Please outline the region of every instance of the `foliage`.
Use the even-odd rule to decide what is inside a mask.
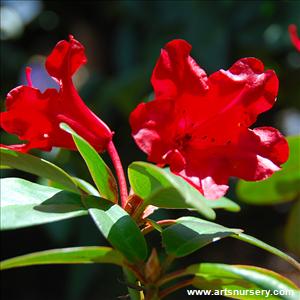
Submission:
[[[292,295],[283,297],[274,297],[270,299],[296,299],[297,287],[287,279],[271,271],[251,266],[234,266],[218,264],[204,263],[189,266],[183,271],[174,276],[161,266],[155,252],[149,256],[147,239],[142,235],[158,228],[167,256],[173,259],[186,256],[209,244],[228,237],[236,238],[266,250],[284,259],[300,271],[300,264],[288,255],[248,235],[243,234],[242,230],[228,228],[213,222],[194,217],[182,217],[176,220],[163,220],[155,222],[145,218],[140,214],[150,205],[169,208],[192,208],[209,218],[215,216],[207,212],[213,211],[213,207],[209,207],[208,201],[191,186],[169,172],[148,163],[136,162],[130,166],[128,171],[133,190],[141,201],[130,215],[116,203],[94,195],[77,187],[72,192],[61,189],[40,185],[18,178],[8,178],[0,180],[4,189],[1,202],[2,214],[1,230],[15,229],[81,216],[90,216],[99,230],[113,247],[84,247],[48,250],[8,259],[1,263],[1,270],[19,267],[44,264],[67,264],[110,263],[122,266],[133,283],[130,294],[133,299],[140,299],[141,292],[134,292],[140,285],[149,299],[162,299],[177,288],[192,284],[199,289],[255,290],[259,289],[292,291]],[[51,178],[59,182],[66,178],[68,183],[73,182],[73,178],[54,165],[24,153],[20,159],[15,152],[16,158],[25,162],[23,169],[35,174],[46,171],[40,167],[45,166],[50,170]],[[67,128],[88,165],[94,159],[98,159],[97,163],[110,176],[111,172],[89,144],[71,130]],[[14,155],[14,151],[4,149],[3,153],[7,153],[0,165],[14,168],[15,162],[9,158]],[[113,192],[116,187],[104,178],[98,186],[100,195],[104,190]],[[172,279],[189,276],[182,284],[175,284],[173,289],[164,286]],[[223,199],[224,208],[233,208],[230,199]],[[249,299],[239,296],[226,294],[228,298]],[[26,163],[29,159],[36,163],[26,168]],[[251,299],[259,299],[254,295]]]

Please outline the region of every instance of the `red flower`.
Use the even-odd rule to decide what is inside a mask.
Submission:
[[[137,144],[148,156],[148,160],[163,166],[169,164],[172,172],[182,177],[194,186],[207,198],[213,199],[223,196],[228,188],[227,182],[230,176],[234,176],[253,181],[265,179],[275,171],[280,170],[280,165],[288,159],[288,145],[283,136],[275,129],[271,127],[262,127],[252,130],[248,128],[255,122],[257,115],[271,108],[275,101],[278,89],[278,80],[274,72],[270,70],[264,71],[264,66],[260,61],[254,58],[245,58],[238,61],[228,70],[220,70],[208,77],[189,54],[192,46],[182,40],[173,40],[162,50],[151,79],[155,94],[155,100],[147,103],[140,103],[130,116],[130,121],[133,136]]]
[[[300,53],[300,40],[297,33],[297,29],[296,25],[292,24],[291,23],[288,28],[290,36],[291,41],[293,45],[294,45],[298,52],[299,51]]]
[[[6,112],[1,112],[1,127],[9,133],[18,135],[21,140],[27,141],[27,143],[18,145],[2,146],[18,151],[26,152],[33,148],[49,151],[53,147],[61,147],[75,150],[76,148],[71,136],[59,128],[59,123],[64,122],[71,126],[75,131],[87,140],[99,151],[104,151],[108,143],[112,137],[112,133],[105,123],[96,116],[83,102],[75,88],[72,81],[72,76],[81,65],[85,64],[87,60],[84,51],[84,46],[71,36],[68,41],[63,40],[57,43],[51,54],[48,57],[45,64],[48,72],[60,85],[59,91],[50,87],[43,94],[40,90],[32,86],[30,75],[30,67],[26,71],[28,86],[20,86],[15,88],[8,93],[6,100]]]

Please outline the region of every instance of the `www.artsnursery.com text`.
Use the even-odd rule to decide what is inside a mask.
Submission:
[[[208,290],[202,289],[204,290],[196,289],[187,289],[186,291],[188,296],[261,296],[265,298],[268,298],[272,296],[299,296],[299,300],[300,298],[300,292],[290,289],[292,290],[269,290],[265,289],[261,290],[250,289],[244,290],[234,290],[230,289],[214,290]]]

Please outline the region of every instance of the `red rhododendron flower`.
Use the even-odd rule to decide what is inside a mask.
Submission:
[[[74,130],[88,141],[99,151],[104,151],[108,143],[112,137],[112,133],[105,123],[96,116],[83,102],[75,88],[72,81],[72,76],[81,65],[85,64],[87,60],[84,51],[84,46],[70,35],[69,41],[61,40],[55,47],[46,60],[46,68],[49,74],[59,83],[60,87],[59,91],[50,87],[43,94],[40,90],[32,86],[30,75],[30,68],[26,69],[28,86],[20,86],[15,88],[8,93],[6,100],[6,112],[1,112],[1,127],[9,133],[18,135],[21,140],[27,141],[27,143],[18,145],[3,146],[14,150],[25,152],[33,148],[49,151],[53,146],[71,149],[76,149],[74,142],[69,134],[60,129],[59,124],[64,122],[71,126]]]
[[[293,45],[294,45],[298,52],[299,51],[300,53],[300,40],[297,33],[297,29],[296,25],[292,24],[291,23],[288,28],[290,36],[291,41]]]
[[[162,50],[151,79],[155,94],[155,100],[147,103],[140,103],[130,116],[133,137],[137,144],[148,156],[148,160],[163,166],[169,164],[172,172],[182,177],[194,186],[207,198],[213,199],[223,196],[228,188],[228,180],[231,175],[251,181],[261,180],[268,177],[275,171],[280,170],[280,165],[288,159],[288,146],[286,140],[276,129],[269,127],[261,127],[252,130],[248,128],[255,122],[257,115],[271,108],[275,101],[278,90],[278,80],[275,73],[271,70],[264,71],[263,63],[254,58],[246,58],[239,60],[228,70],[220,70],[208,77],[189,54],[192,46],[182,40],[173,40]]]

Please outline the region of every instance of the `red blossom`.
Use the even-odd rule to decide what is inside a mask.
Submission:
[[[92,144],[99,152],[104,151],[112,137],[112,133],[105,123],[94,114],[83,102],[75,88],[72,81],[72,76],[80,66],[87,62],[83,45],[71,36],[68,41],[63,40],[58,43],[47,58],[45,66],[49,74],[58,82],[60,87],[59,92],[56,89],[50,88],[43,92],[32,86],[30,75],[30,68],[26,68],[28,86],[18,86],[9,92],[6,99],[6,112],[1,112],[1,127],[9,133],[18,135],[21,140],[27,141],[27,143],[17,145],[1,146],[18,151],[26,152],[33,148],[49,151],[53,147],[60,147],[75,150],[76,148],[71,136],[59,128],[59,123],[64,122],[70,126],[79,134]]]
[[[151,80],[155,94],[155,99],[151,102],[139,104],[131,114],[130,121],[133,136],[137,144],[148,156],[148,160],[161,166],[169,165],[172,172],[182,177],[193,185],[207,198],[215,199],[224,195],[228,188],[228,180],[231,175],[250,181],[255,181],[265,179],[278,170],[288,157],[288,144],[282,135],[275,129],[271,127],[262,127],[254,129],[249,129],[259,114],[270,109],[275,102],[278,90],[278,80],[276,74],[271,70],[264,71],[264,65],[256,58],[246,58],[238,60],[229,70],[219,70],[208,77],[205,73],[189,55],[192,46],[183,40],[175,40],[168,43],[161,53],[154,70]]]
[[[300,40],[297,33],[297,29],[296,25],[292,24],[291,23],[288,28],[290,36],[291,41],[293,45],[294,45],[298,52],[299,51],[300,53]]]

